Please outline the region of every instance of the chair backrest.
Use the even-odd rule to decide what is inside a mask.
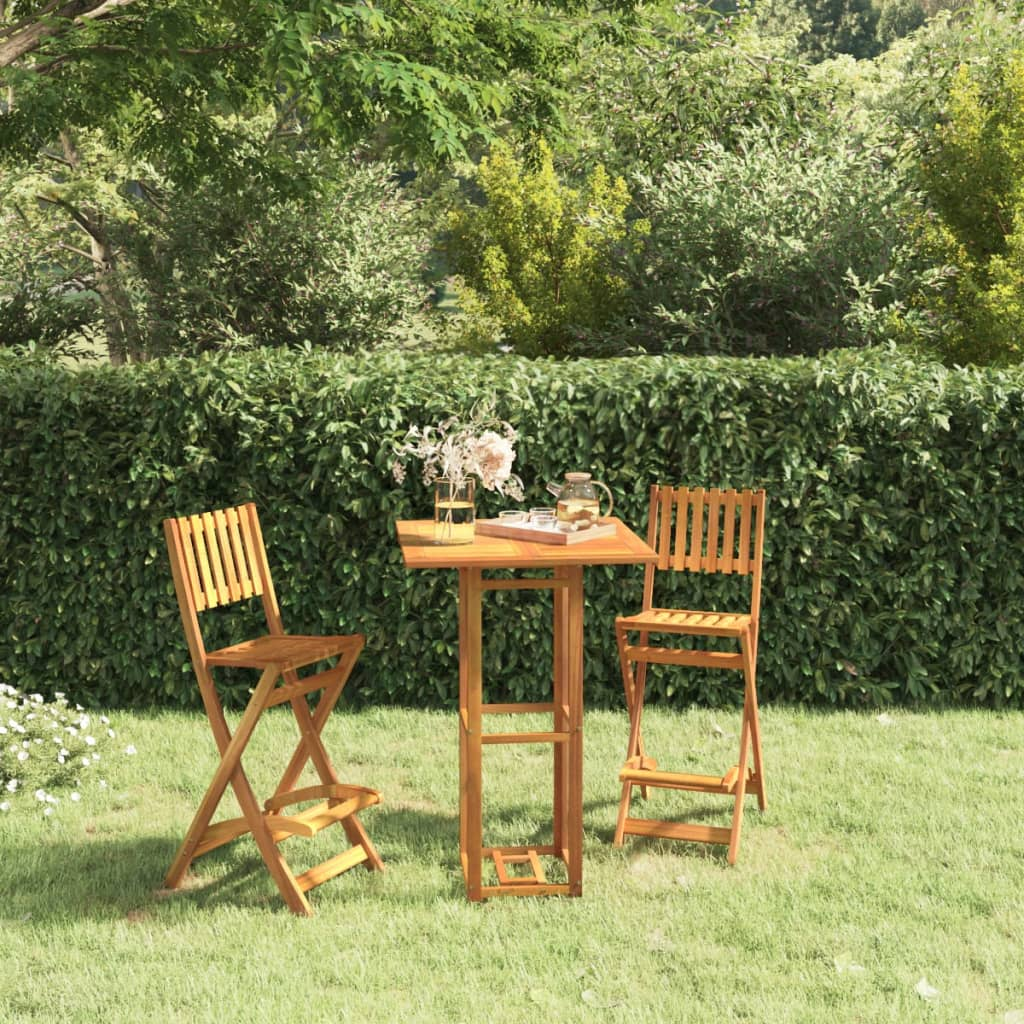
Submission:
[[[766,499],[765,491],[674,487],[655,484],[650,489],[647,542],[658,553],[658,562],[646,567],[643,600],[644,610],[652,606],[654,577],[657,570],[687,571],[751,576],[751,614],[756,620],[760,604],[761,577]]]
[[[197,613],[257,596],[261,598],[270,634],[284,633],[272,581],[255,504],[248,503],[240,506],[197,514],[164,519],[164,528],[179,607],[193,660],[205,658],[205,650],[198,624]]]

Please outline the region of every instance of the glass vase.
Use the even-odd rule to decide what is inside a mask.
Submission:
[[[475,531],[475,478],[468,478],[458,484],[446,479],[435,480],[434,509],[434,544],[468,544],[473,542]]]

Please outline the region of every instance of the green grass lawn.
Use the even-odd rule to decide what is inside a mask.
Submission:
[[[26,793],[0,819],[0,1021],[7,1022],[411,1022],[816,1022],[1022,1022],[1024,1010],[1024,713],[825,713],[767,707],[762,713],[769,809],[761,815],[750,798],[738,865],[728,867],[723,848],[630,839],[621,850],[610,846],[619,788],[615,777],[626,739],[625,713],[591,712],[586,719],[584,894],[582,898],[503,898],[476,905],[467,902],[458,868],[456,732],[454,714],[394,709],[335,714],[324,736],[344,779],[380,788],[386,803],[362,815],[388,866],[382,875],[355,869],[313,891],[314,919],[289,915],[248,838],[198,860],[186,889],[166,894],[161,881],[217,761],[205,718],[194,714],[113,714],[118,752],[131,742],[137,755],[104,754],[105,789],[84,780],[82,802],[63,800],[51,817]],[[506,843],[544,835],[550,813],[550,747],[485,748],[485,840]],[[739,714],[701,710],[677,713],[649,710],[648,749],[668,768],[722,771],[733,762]],[[273,711],[262,724],[244,762],[258,794],[270,787],[294,740],[290,717]],[[652,815],[686,805],[709,822],[728,821],[727,800],[661,792],[652,795]],[[310,843],[292,839],[283,848],[297,869],[336,850],[343,832],[330,828]]]

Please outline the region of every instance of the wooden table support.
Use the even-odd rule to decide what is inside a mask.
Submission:
[[[471,545],[445,546],[429,545],[432,525],[429,521],[398,522],[398,534],[408,568],[457,568],[459,573],[459,675],[460,857],[468,898],[476,901],[499,895],[582,895],[583,846],[583,628],[584,612],[583,567],[588,564],[626,564],[653,560],[655,553],[616,519],[617,535],[582,544],[561,547],[493,537],[478,537]],[[553,681],[551,702],[487,704],[483,700],[482,655],[482,599],[486,591],[512,589],[553,590]],[[484,845],[482,796],[483,746],[549,742],[553,749],[553,824],[551,845],[493,847]],[[484,732],[484,720],[489,714],[551,713],[551,730]],[[550,577],[522,579],[487,579],[485,569],[551,569]],[[559,859],[565,866],[566,882],[548,881],[540,858]],[[493,860],[497,883],[484,883],[484,860]]]

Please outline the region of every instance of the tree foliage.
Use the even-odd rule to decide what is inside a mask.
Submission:
[[[524,355],[571,354],[589,334],[607,322],[619,310],[625,295],[625,280],[615,272],[615,249],[630,245],[644,230],[643,224],[626,225],[625,211],[630,199],[623,178],[612,180],[599,164],[578,190],[558,181],[550,148],[542,141],[537,146],[532,168],[499,143],[481,161],[475,176],[484,196],[483,206],[468,205],[452,215],[447,250],[454,268],[461,276],[460,301],[467,319],[466,334],[478,347],[491,348],[497,336],[512,350]]]
[[[940,23],[911,53],[907,89],[913,97],[914,173],[929,202],[930,215],[919,222],[918,245],[943,272],[932,289],[920,292],[917,302],[935,321],[927,339],[946,359],[956,362],[1016,362],[1024,358],[1024,340],[1019,329],[1024,313],[1024,28],[1018,11],[989,7],[979,10],[963,23]]]
[[[885,338],[889,315],[899,307],[909,288],[908,255],[902,241],[912,206],[883,149],[865,149],[851,139],[842,147],[810,137],[795,142],[751,131],[735,151],[708,145],[697,158],[667,164],[657,176],[640,176],[637,201],[652,225],[645,249],[632,263],[627,317],[610,333],[608,345],[630,343],[646,351],[749,354],[815,353],[823,349],[864,345]]]

